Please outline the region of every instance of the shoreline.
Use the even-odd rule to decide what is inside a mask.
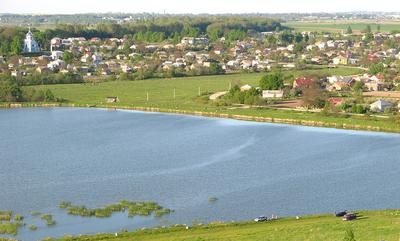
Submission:
[[[395,227],[399,210],[393,209],[385,209],[381,210],[367,210],[353,211],[357,216],[356,221],[343,221],[341,217],[337,217],[332,214],[316,214],[300,216],[293,216],[274,219],[263,222],[256,222],[252,220],[236,221],[217,221],[204,224],[201,223],[189,225],[183,224],[178,224],[167,226],[160,226],[152,228],[144,228],[131,231],[122,231],[114,233],[103,233],[84,235],[68,235],[60,238],[48,239],[55,241],[68,241],[73,240],[77,241],[94,240],[105,241],[110,239],[123,241],[130,240],[144,240],[148,241],[157,240],[192,240],[196,239],[207,240],[247,240],[250,235],[252,240],[294,240],[307,238],[307,240],[341,240],[346,231],[350,229],[355,232],[358,240],[395,240],[390,238],[398,237],[398,233]],[[392,231],[383,233],[382,229],[376,228],[372,229],[375,234],[371,235],[371,225],[377,227],[382,226],[393,226]]]
[[[178,109],[167,109],[155,107],[128,106],[108,105],[100,104],[102,105],[97,105],[66,103],[0,103],[0,108],[5,109],[28,108],[54,108],[58,107],[81,108],[91,108],[121,110],[130,110],[147,112],[164,113],[193,116],[198,116],[215,118],[241,120],[240,121],[258,122],[304,126],[312,127],[329,128],[344,130],[369,131],[373,132],[400,133],[400,129],[386,128],[381,128],[381,127],[366,125],[368,126],[345,124],[346,123],[340,124],[333,122],[314,121],[295,119],[265,117],[250,115],[242,115],[211,112],[199,111],[194,111]]]

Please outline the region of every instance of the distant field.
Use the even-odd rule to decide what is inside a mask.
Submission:
[[[284,23],[284,25],[293,28],[298,31],[306,31],[329,32],[339,32],[346,31],[349,25],[354,32],[360,32],[366,29],[367,25],[371,26],[372,31],[376,31],[379,24],[381,27],[381,31],[385,32],[389,32],[397,30],[400,31],[400,22],[384,22],[380,23],[370,22],[342,22],[344,21],[337,22],[329,21],[331,22],[325,21],[327,22],[319,22],[321,23],[313,22],[290,22]]]
[[[135,232],[131,233],[120,233],[117,238],[114,234],[105,235],[85,236],[73,238],[70,237],[59,240],[79,241],[90,240],[98,240],[133,241],[135,240],[148,241],[218,241],[222,240],[229,241],[293,241],[297,240],[316,241],[328,241],[351,240],[354,239],[345,239],[347,230],[352,229],[356,240],[371,241],[383,240],[388,241],[395,241],[399,240],[400,234],[400,220],[399,211],[368,211],[366,212],[360,212],[360,219],[350,222],[345,222],[331,215],[324,215],[303,217],[298,220],[294,218],[286,218],[281,220],[256,224],[252,222],[245,223],[221,224],[216,224],[196,227],[187,230],[183,227],[177,228],[170,228]]]

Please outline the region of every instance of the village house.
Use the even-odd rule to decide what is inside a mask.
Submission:
[[[56,50],[58,51],[52,51],[51,54],[52,59],[55,60],[61,59],[63,56],[64,52],[60,51]]]
[[[384,83],[379,81],[369,81],[371,82],[367,82],[366,81],[365,86],[368,91],[383,91],[384,89]]]
[[[377,112],[383,112],[387,109],[393,107],[393,104],[390,102],[383,100],[379,100],[375,102],[370,105],[370,110]]]
[[[278,99],[283,98],[284,93],[283,90],[263,90],[262,93],[262,98],[267,99]]]
[[[332,59],[332,63],[335,65],[348,65],[349,60],[348,57],[343,56],[339,56],[337,57],[336,57]]]
[[[298,78],[294,80],[293,84],[293,88],[307,88],[312,85],[312,84],[314,81],[313,79],[305,77],[301,78]]]
[[[248,91],[253,88],[251,85],[245,84],[247,85],[244,85],[240,87],[240,91],[243,92]]]

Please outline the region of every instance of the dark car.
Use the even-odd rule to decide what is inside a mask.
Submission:
[[[342,217],[346,215],[347,213],[347,209],[346,211],[336,212],[335,215],[337,217]]]

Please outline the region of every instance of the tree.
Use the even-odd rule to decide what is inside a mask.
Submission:
[[[353,87],[353,91],[357,93],[362,92],[364,86],[362,82],[360,81],[356,81],[356,82]]]
[[[22,51],[22,42],[19,36],[14,36],[11,45],[11,54],[14,55],[20,55]]]
[[[384,70],[384,65],[382,63],[378,63],[376,64],[371,64],[369,68],[369,73],[373,75],[375,75],[379,73],[382,73]]]
[[[13,82],[9,81],[0,81],[0,101],[12,102],[15,101],[20,101],[22,97],[22,92],[21,87],[17,84]]]
[[[52,90],[46,89],[46,91],[44,93],[44,101],[46,102],[50,102],[55,100],[55,96],[54,95],[51,91]]]
[[[327,101],[328,97],[325,91],[324,91],[320,88],[319,84],[315,81],[307,88],[303,89],[303,105],[308,108],[320,108],[324,107]]]
[[[260,81],[260,85],[261,89],[266,90],[278,90],[283,88],[284,86],[284,78],[281,72],[273,72],[275,73],[268,74],[263,76]]]
[[[218,63],[211,63],[209,69],[211,75],[216,75],[223,74],[225,72],[222,68]]]
[[[369,32],[365,34],[365,41],[367,42],[371,42],[374,38],[373,34],[370,32]]]
[[[288,44],[292,43],[294,39],[294,35],[289,31],[285,31],[283,32],[279,35],[279,39],[282,44]]]
[[[347,27],[346,33],[348,34],[352,34],[353,32],[353,31],[350,25]]]
[[[367,25],[365,31],[367,33],[371,33],[372,32],[371,27],[370,25]]]
[[[295,42],[298,43],[302,42],[303,40],[303,35],[300,33],[296,33],[295,38]]]
[[[267,42],[269,46],[275,46],[277,44],[277,40],[273,35],[269,35],[266,39]]]
[[[63,55],[63,58],[62,58],[65,63],[70,64],[73,62],[74,57],[72,53],[68,51],[65,51]]]

